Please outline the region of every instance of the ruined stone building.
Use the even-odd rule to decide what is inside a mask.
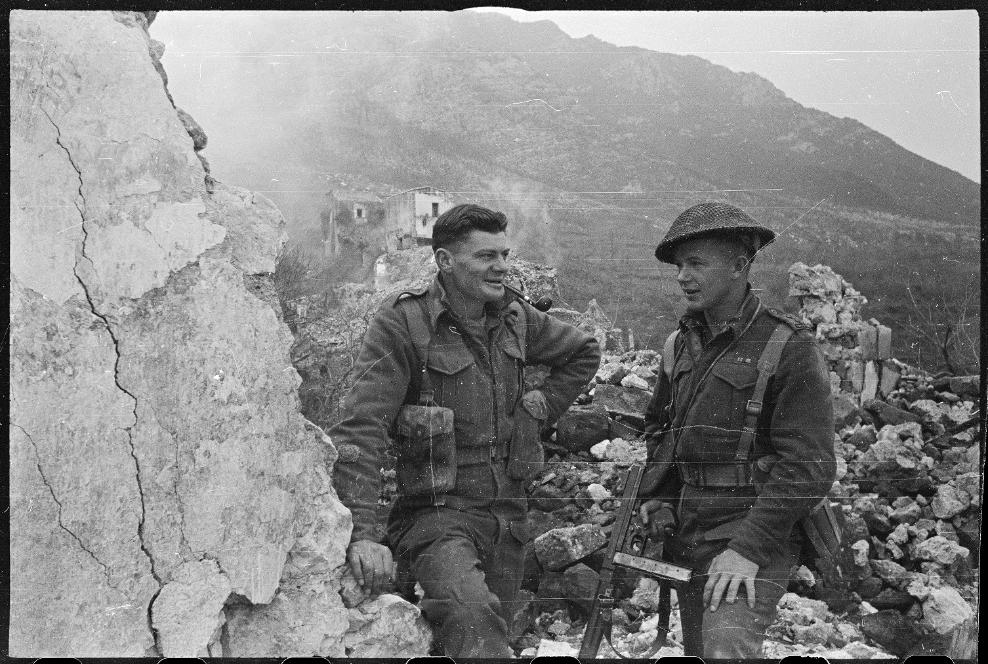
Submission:
[[[341,252],[341,243],[366,244],[371,235],[380,233],[385,220],[385,210],[383,201],[379,195],[368,191],[352,191],[344,189],[334,189],[327,194],[327,204],[320,216],[323,256],[327,259],[338,258]]]
[[[387,230],[386,237],[386,250],[391,251],[431,244],[432,230],[438,217],[457,203],[448,192],[425,186],[408,190],[391,196],[385,199],[386,221]]]

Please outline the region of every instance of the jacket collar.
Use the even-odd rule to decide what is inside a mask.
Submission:
[[[444,313],[452,320],[456,320],[457,318],[450,302],[447,291],[442,281],[441,274],[437,274],[428,288],[427,293],[427,307],[429,311],[430,319],[433,329],[437,329],[439,319]],[[498,301],[485,303],[485,311],[488,322],[491,318],[504,319],[510,323],[507,319],[517,315],[515,298],[505,290],[504,296]]]
[[[731,330],[736,339],[748,326],[754,317],[760,306],[760,299],[754,294],[749,283],[746,287],[745,296],[737,312],[725,321],[727,329]],[[680,318],[680,329],[700,334],[703,329],[707,327],[706,321],[702,313],[688,313]]]

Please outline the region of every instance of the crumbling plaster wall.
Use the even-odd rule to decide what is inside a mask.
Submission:
[[[298,375],[289,361],[290,332],[280,319],[270,283],[284,219],[268,199],[211,181],[198,154],[206,137],[170,100],[159,61],[163,47],[148,36],[148,16],[135,12],[14,12],[10,14],[11,156],[10,239],[10,466],[11,588],[9,653],[14,656],[344,655],[348,616],[339,593],[351,523],[330,482],[336,451],[327,437],[298,413]]]

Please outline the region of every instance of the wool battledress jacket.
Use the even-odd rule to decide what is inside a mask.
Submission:
[[[342,502],[352,511],[354,525],[351,539],[383,540],[383,524],[378,522],[377,506],[381,483],[382,456],[401,407],[416,402],[421,381],[419,359],[412,341],[408,316],[420,315],[420,307],[400,304],[400,299],[421,298],[429,317],[432,338],[427,367],[436,405],[452,409],[456,451],[455,485],[441,503],[455,509],[494,509],[509,523],[523,525],[526,513],[524,481],[506,476],[506,460],[524,392],[523,364],[548,364],[551,372],[539,388],[545,399],[527,408],[542,421],[552,423],[564,412],[596,372],[601,357],[595,337],[542,312],[506,293],[501,301],[486,304],[483,330],[456,319],[439,276],[426,290],[398,296],[385,303],[375,315],[365,335],[353,375],[359,377],[343,403],[344,419],[329,431],[341,454],[335,468],[335,486]],[[422,505],[422,498],[399,495],[392,512],[411,514]],[[540,446],[535,436],[524,444]]]
[[[814,508],[831,488],[836,473],[833,420],[828,371],[811,334],[797,319],[764,307],[750,289],[738,313],[722,332],[712,337],[701,315],[685,315],[680,321],[671,380],[662,374],[646,412],[648,460],[660,467],[673,460],[659,493],[666,499],[674,497],[680,523],[677,538],[670,543],[675,558],[690,560],[706,559],[727,547],[762,567],[792,544],[794,525]],[[735,455],[747,405],[756,383],[758,360],[775,327],[781,323],[795,331],[784,346],[777,369],[768,383],[750,461],[778,459],[765,470],[753,465],[756,484],[729,487],[703,486],[713,478],[731,477],[736,467]],[[659,435],[667,427],[673,435]],[[685,403],[694,390],[692,405]]]

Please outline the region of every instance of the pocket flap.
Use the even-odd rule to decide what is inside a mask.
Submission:
[[[733,364],[719,364],[712,371],[713,375],[723,380],[736,389],[743,389],[754,385],[757,379],[758,372],[755,368],[747,365]]]
[[[466,348],[461,349],[445,350],[438,352],[434,350],[429,354],[428,361],[428,368],[442,374],[452,375],[462,371],[474,363],[474,358]]]
[[[693,368],[693,362],[691,357],[687,353],[683,353],[681,357],[678,358],[674,361],[674,365],[672,371],[673,376],[677,379],[682,375],[690,372]]]
[[[518,339],[512,334],[506,334],[502,339],[499,344],[502,350],[509,356],[515,359],[524,361],[525,359],[524,354],[521,349]]]

